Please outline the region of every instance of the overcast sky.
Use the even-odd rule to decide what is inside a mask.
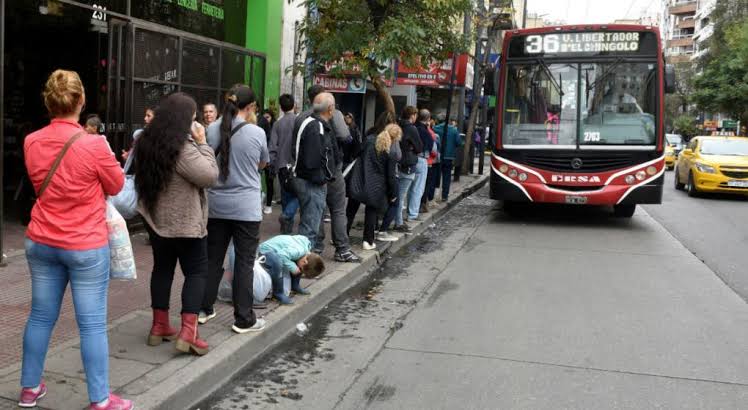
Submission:
[[[656,15],[661,2],[660,0],[527,0],[528,13],[547,14],[543,19],[554,21],[560,20],[570,24],[587,23],[591,24],[598,23],[602,24],[609,23],[617,19],[630,19],[637,18],[643,15],[652,16]]]

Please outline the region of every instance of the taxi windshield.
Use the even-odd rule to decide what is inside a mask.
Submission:
[[[729,140],[727,139],[723,140],[704,140],[700,151],[702,155],[711,155],[734,156],[748,156],[748,139],[744,140]]]

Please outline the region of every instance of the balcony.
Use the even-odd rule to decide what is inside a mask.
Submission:
[[[689,2],[677,2],[673,5],[669,7],[669,13],[673,15],[695,14],[697,7],[697,1],[691,1]]]
[[[667,48],[676,47],[692,47],[693,45],[693,41],[692,37],[684,37],[682,38],[678,38],[670,40],[667,41]]]
[[[675,55],[667,56],[666,58],[666,62],[670,64],[675,64],[687,62],[691,61],[691,55],[681,54],[679,55]]]
[[[691,18],[689,19],[682,19],[676,26],[677,28],[682,29],[690,29],[695,28],[695,20]]]

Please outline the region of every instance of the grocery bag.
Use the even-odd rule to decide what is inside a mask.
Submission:
[[[116,280],[133,280],[137,279],[136,267],[129,234],[125,220],[111,202],[107,201],[106,221],[108,232],[108,238],[110,250],[110,278]]]

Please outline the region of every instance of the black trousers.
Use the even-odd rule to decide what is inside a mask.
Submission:
[[[266,198],[265,205],[269,207],[272,206],[272,202],[274,194],[274,183],[275,175],[273,170],[269,166],[264,169],[266,180]]]
[[[208,271],[207,238],[165,238],[158,235],[146,224],[152,249],[154,262],[150,285],[152,308],[168,310],[172,286],[177,260],[185,277],[182,289],[181,297],[182,303],[182,313],[199,313],[205,289]]]
[[[209,218],[208,223],[208,237],[207,242],[208,264],[208,278],[202,303],[202,310],[212,312],[217,296],[219,284],[223,276],[223,264],[229,243],[233,238],[235,250],[235,262],[232,285],[232,298],[234,306],[234,312],[235,324],[240,327],[249,327],[255,324],[256,317],[252,308],[253,282],[255,257],[259,241],[259,234],[260,222],[251,222]]]
[[[363,240],[371,244],[374,243],[375,237],[375,231],[380,210],[376,208],[367,205],[365,208],[364,231],[363,236]],[[361,203],[355,199],[349,198],[346,208],[347,224],[347,232],[349,234],[356,215],[360,207]]]

